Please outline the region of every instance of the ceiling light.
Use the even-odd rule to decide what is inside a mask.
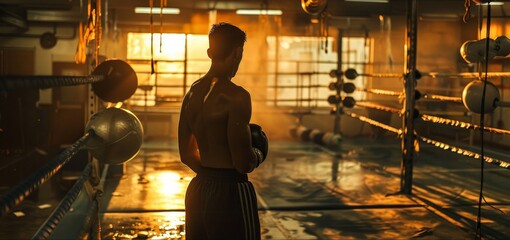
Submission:
[[[236,10],[236,14],[241,15],[282,15],[282,11],[280,10],[269,10],[251,9],[238,9],[240,10]]]
[[[347,2],[358,2],[373,3],[387,3],[390,1],[388,0],[344,0]]]
[[[161,14],[159,13],[166,14],[180,14],[180,9],[176,8],[152,8],[152,13],[155,14]],[[150,14],[151,12],[151,8],[149,7],[136,7],[134,11],[139,14]]]
[[[499,6],[504,5],[504,2],[490,2],[490,5],[493,6]],[[483,3],[480,5],[488,5],[488,3]]]

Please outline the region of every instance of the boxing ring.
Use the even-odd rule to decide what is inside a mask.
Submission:
[[[327,88],[337,92],[334,96],[321,98],[281,99],[277,101],[328,101],[334,108],[324,115],[334,115],[336,122],[341,117],[347,117],[386,131],[391,134],[380,139],[352,138],[343,136],[336,125],[330,132],[309,128],[301,124],[302,115],[315,113],[306,110],[291,112],[299,121],[289,133],[300,141],[270,141],[270,152],[265,163],[250,175],[258,196],[263,239],[376,239],[423,238],[427,239],[470,238],[477,233],[477,225],[486,239],[500,239],[510,235],[509,217],[501,213],[510,211],[510,196],[507,185],[510,163],[507,154],[495,152],[480,153],[476,145],[460,145],[420,134],[416,128],[417,124],[469,131],[480,131],[505,136],[510,135],[510,130],[492,127],[424,113],[415,104],[424,99],[460,105],[466,102],[465,97],[423,93],[416,89],[416,84],[424,78],[480,79],[482,75],[475,73],[421,73],[416,68],[416,1],[409,1],[408,32],[406,38],[409,49],[404,73],[358,73],[352,69],[335,69],[329,73],[336,81],[327,86],[310,84],[309,88]],[[71,236],[80,238],[115,239],[149,238],[184,239],[184,195],[186,187],[194,173],[180,162],[176,142],[142,142],[143,129],[135,116],[121,109],[110,108],[92,113],[83,136],[44,166],[0,197],[1,212],[3,217],[2,227],[7,228],[22,201],[71,161],[81,149],[86,149],[93,157],[83,170],[79,178],[35,231],[21,236],[37,239],[57,239]],[[129,68],[118,70],[122,77],[111,74],[121,63],[98,65],[92,76],[82,77],[46,76],[30,77],[0,77],[0,92],[28,88],[43,88],[81,84],[92,84],[93,94],[113,103],[129,98],[138,85]],[[381,89],[357,88],[354,84],[342,81],[344,77],[351,80],[360,75],[375,79],[396,78],[403,80],[403,92]],[[113,140],[101,135],[100,124],[115,116],[125,116],[128,128]],[[487,163],[484,198],[491,206],[483,206],[482,222],[476,219],[479,164],[481,159]],[[400,108],[369,101],[357,101],[349,95],[355,91],[399,98]],[[402,125],[396,126],[373,119],[355,111],[360,109],[387,112],[400,119]],[[510,72],[486,73],[486,78],[510,77]],[[101,145],[130,150],[111,153],[105,150]],[[119,147],[111,146],[130,136],[134,138]],[[115,175],[111,168],[123,167],[122,175]],[[507,106],[502,102],[493,102],[492,108]],[[106,84],[113,81],[129,81],[121,84]],[[128,86],[128,89],[115,90],[115,86]],[[477,111],[473,105],[467,104],[473,110]],[[327,74],[312,72],[307,74]]]
[[[29,176],[1,195],[0,200],[0,212],[2,216],[13,214],[17,216],[25,216],[23,212],[16,209],[27,197],[35,192],[53,177],[67,164],[72,161],[76,161],[76,155],[83,149],[87,149],[94,158],[88,158],[88,162],[80,176],[31,238],[36,239],[51,239],[68,238],[72,236],[82,238],[86,236],[93,238],[100,238],[100,228],[99,213],[105,179],[108,173],[109,165],[118,165],[130,160],[139,152],[143,139],[143,130],[140,122],[136,116],[129,111],[121,108],[111,107],[103,110],[91,103],[90,116],[83,136],[41,167],[37,169]],[[129,98],[137,88],[137,78],[133,69],[126,63],[120,60],[107,60],[98,65],[92,72],[90,76],[0,76],[0,91],[7,93],[11,91],[22,91],[26,89],[41,89],[45,88],[89,84],[92,90],[90,98],[94,100],[96,95],[104,101],[113,102],[121,102]],[[15,229],[20,235],[9,235],[14,238],[29,238],[30,232],[26,232],[21,229]],[[7,221],[4,230],[10,226]]]
[[[417,26],[416,1],[409,1],[407,7],[408,11],[407,20],[405,73],[359,73],[354,69],[348,69],[344,71],[337,69],[330,70],[329,76],[338,80],[329,84],[329,90],[336,90],[336,95],[330,95],[327,100],[333,107],[330,113],[344,115],[387,131],[391,133],[401,141],[402,158],[400,172],[400,189],[388,195],[398,194],[404,194],[418,204],[424,206],[438,216],[474,235],[476,239],[484,237],[496,237],[500,232],[502,228],[482,227],[482,209],[485,204],[501,214],[506,216],[506,213],[486,200],[484,191],[484,179],[485,163],[489,163],[502,169],[510,168],[510,162],[504,154],[495,154],[499,156],[488,156],[484,151],[484,132],[503,135],[509,135],[509,130],[484,126],[484,114],[493,112],[496,107],[507,107],[509,103],[500,101],[499,89],[487,79],[509,77],[509,73],[504,72],[454,73],[427,72],[423,73],[416,69],[416,38]],[[476,160],[481,164],[479,182],[480,187],[476,220],[445,214],[443,206],[423,198],[420,194],[429,195],[422,187],[413,185],[416,159],[423,147],[421,143],[456,154]],[[465,42],[461,49],[461,55],[467,63],[479,62],[478,67],[488,69],[487,62],[495,56],[505,56],[510,53],[507,48],[508,40],[504,35],[494,40],[490,39],[487,32],[487,40],[471,41]],[[420,120],[421,124],[440,125],[465,130],[476,130],[480,132],[481,150],[471,144],[467,146],[460,146],[429,137],[423,136],[416,132],[415,122]],[[475,113],[481,115],[480,125],[453,119],[421,113],[416,107],[416,102],[421,99],[425,99],[454,104],[463,104],[470,114]],[[447,96],[419,92],[416,87],[421,78],[464,79],[473,79],[464,88],[462,96]],[[385,78],[398,78],[403,80],[404,92],[398,92],[381,89],[375,89],[357,88],[354,84],[344,82],[343,77],[353,81],[359,76],[364,76],[381,81]],[[298,126],[292,130],[291,134],[298,139],[329,147],[337,145],[337,141],[331,142],[327,135],[331,133],[305,127],[298,122]],[[402,119],[402,127],[395,127],[344,109],[355,107],[387,112],[396,115]],[[356,102],[349,94],[355,91],[361,91],[370,94],[398,97],[402,108],[391,107],[368,101]],[[490,20],[487,21],[487,29],[490,29]],[[418,190],[419,194],[413,194],[413,189]],[[500,44],[500,48],[493,46]],[[488,15],[490,19],[490,6]],[[506,203],[501,203],[506,208]]]

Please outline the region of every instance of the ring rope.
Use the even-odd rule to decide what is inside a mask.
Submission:
[[[421,118],[423,121],[436,123],[448,125],[465,129],[474,130],[479,130],[482,128],[479,125],[461,121],[445,118],[430,115],[426,114],[421,114]],[[357,106],[375,109],[395,113],[400,114],[402,110],[398,109],[389,107],[381,105],[371,102],[357,102],[356,105]],[[484,126],[483,130],[487,132],[506,135],[510,135],[510,130],[496,128],[492,127],[488,127]]]
[[[432,145],[436,147],[440,148],[444,150],[449,150],[452,152],[457,153],[461,155],[468,156],[477,159],[479,159],[481,155],[478,153],[473,152],[469,150],[463,149],[459,147],[452,146],[442,142],[427,138],[426,137],[418,136],[419,139],[424,142]],[[486,156],[484,156],[484,161],[498,166],[506,169],[510,169],[510,163],[490,157]]]
[[[451,102],[462,103],[462,98],[460,97],[455,97],[447,96],[432,94],[424,94],[423,98],[424,97],[426,99],[430,99],[444,101]]]
[[[77,180],[73,186],[67,193],[59,204],[53,212],[47,219],[46,221],[32,238],[33,239],[47,239],[51,235],[53,231],[61,221],[65,215],[71,208],[72,205],[83,188],[83,185],[90,175],[91,170],[92,168],[90,162],[86,167],[79,179]]]
[[[434,78],[460,78],[475,79],[482,78],[478,72],[477,73],[473,72],[455,73],[444,73],[434,72],[430,72],[424,75]],[[510,77],[510,72],[489,72],[487,75],[488,78],[493,78]]]
[[[87,84],[93,83],[101,81],[105,79],[105,77],[101,75],[92,75],[90,76],[0,76],[0,91],[4,91],[27,88],[45,88],[76,85]]]
[[[354,118],[358,119],[362,121],[389,131],[398,135],[399,136],[401,136],[402,132],[402,130],[393,127],[374,120],[367,117],[361,116],[351,112],[345,112],[346,115],[351,117]]]
[[[394,96],[399,96],[403,93],[402,92],[390,91],[391,90],[374,89],[358,89],[361,91],[369,93],[377,94],[381,95]]]
[[[401,114],[403,110],[399,109],[385,106],[372,102],[356,102],[356,106],[364,107],[369,108],[385,111],[393,113]]]
[[[422,96],[426,99],[429,99],[445,101],[453,102],[462,103],[462,98],[458,97],[454,97],[441,95],[433,94],[427,94],[427,93]],[[369,93],[390,96],[401,96],[402,92],[378,89],[357,89],[357,90]]]
[[[474,124],[460,121],[456,120],[450,119],[424,114],[422,114],[421,117],[424,121],[448,125],[465,129],[480,130],[482,126]],[[510,135],[510,130],[501,129],[497,128],[483,126],[483,130],[487,132],[496,133],[506,135]]]
[[[402,78],[406,75],[402,73],[372,73],[370,74],[363,74],[364,76],[378,78]]]
[[[16,186],[11,190],[0,198],[0,216],[2,216],[6,213],[13,207],[17,205],[22,201],[41,185],[45,182],[61,169],[63,165],[70,161],[71,158],[84,146],[85,142],[88,138],[92,136],[93,132],[88,132],[69,147],[56,158],[37,170],[35,173],[27,178],[21,183]]]
[[[424,142],[445,150],[449,150],[452,152],[465,156],[472,157],[472,158],[479,159],[481,155],[472,151],[468,150],[458,147],[454,146],[435,140],[421,136],[417,135],[417,138]],[[402,136],[402,130],[393,127],[379,122],[363,116],[360,116],[354,113],[345,112],[346,115],[360,120],[362,121],[389,131],[397,134],[399,138]],[[510,163],[487,156],[484,156],[484,161],[498,166],[506,169],[510,169]]]
[[[485,78],[485,73],[483,77],[479,72],[465,72],[453,73],[431,72],[419,72],[420,75],[430,77],[435,79],[438,78],[448,78],[455,79],[459,78],[470,79],[478,79]],[[402,78],[406,75],[402,73],[358,73],[354,71],[352,78],[353,79],[359,76],[371,77],[376,78]],[[489,78],[493,78],[510,77],[510,72],[488,72],[486,76]],[[343,75],[346,75],[345,72],[349,72],[349,70],[355,70],[353,69],[349,69],[343,73],[342,71]]]

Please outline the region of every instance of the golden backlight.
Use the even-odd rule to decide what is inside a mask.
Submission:
[[[153,58],[156,60],[184,60],[185,44],[185,34],[154,34],[152,38],[154,48],[153,49]],[[131,59],[144,60],[151,59],[151,33],[128,33],[128,41],[127,58]]]
[[[323,38],[295,36],[266,36],[265,50],[253,44],[249,40],[245,47],[245,54],[238,73],[233,81],[250,91],[254,106],[297,107],[315,108],[320,107],[330,107],[326,97],[334,93],[326,87],[312,87],[316,86],[327,86],[332,80],[327,73],[337,67],[336,39],[328,37],[327,45]],[[140,86],[153,86],[144,90],[139,89],[131,100],[131,104],[153,106],[170,102],[179,103],[191,84],[206,73],[210,66],[210,60],[207,56],[208,40],[207,35],[156,33],[151,37],[151,33],[128,33],[127,58],[137,73]],[[363,38],[343,38],[343,68],[355,68],[360,72],[364,71],[362,63],[367,63],[371,61],[371,40]],[[364,87],[364,77],[358,77],[354,83],[360,88]],[[356,92],[354,97],[359,100],[364,98],[363,92]],[[151,57],[153,61],[155,74],[151,74]],[[248,39],[258,37],[250,35],[248,31]],[[151,51],[151,40],[154,46]],[[253,51],[259,53],[254,56]]]
[[[151,33],[128,33],[127,58],[131,65],[137,73],[139,86],[147,86],[145,89],[139,88],[130,101],[132,105],[140,105],[155,106],[158,102],[179,102],[183,95],[191,83],[204,74],[209,69],[210,63],[206,52],[208,45],[208,39],[206,35],[176,34],[167,33],[161,34],[155,34],[151,37]],[[155,74],[151,74],[152,69],[151,64],[151,58],[153,61]],[[153,44],[153,48],[151,50],[151,40]]]

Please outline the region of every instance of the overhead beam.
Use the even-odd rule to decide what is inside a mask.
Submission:
[[[27,13],[27,20],[31,22],[80,22],[81,18],[80,17],[82,13],[81,13],[77,10],[68,11],[42,10],[28,10]]]

